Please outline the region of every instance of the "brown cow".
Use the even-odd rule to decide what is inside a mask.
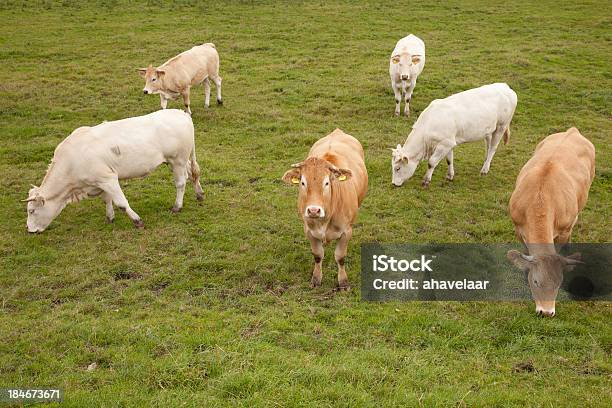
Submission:
[[[359,141],[338,128],[329,135],[319,140],[312,146],[306,160],[293,166],[284,175],[282,179],[285,183],[299,185],[298,212],[304,223],[304,232],[310,243],[315,262],[311,283],[312,288],[321,286],[322,274],[321,266],[324,255],[324,244],[333,240],[339,239],[335,249],[335,257],[338,267],[338,283],[340,291],[350,289],[344,264],[348,243],[352,235],[352,226],[356,219],[359,207],[367,192],[368,176],[364,161],[364,151]]]
[[[519,268],[528,272],[528,282],[536,304],[536,312],[545,316],[555,316],[555,300],[563,279],[563,272],[573,269],[580,261],[580,253],[565,257],[557,254],[555,244],[562,245],[570,241],[571,233],[580,212],[587,202],[589,189],[595,174],[595,149],[592,143],[580,134],[576,128],[572,127],[565,132],[550,135],[538,144],[533,156],[524,166],[518,176],[515,188],[510,200],[509,211],[514,224],[517,237],[526,245],[529,256],[514,250],[508,252],[508,258]]]
[[[219,56],[214,43],[206,43],[194,47],[172,58],[156,68],[151,65],[147,68],[141,68],[137,70],[145,80],[144,94],[159,94],[162,109],[166,109],[168,100],[175,100],[179,95],[183,98],[186,112],[191,114],[190,105],[190,88],[203,82],[205,90],[205,107],[209,108],[210,92],[210,79],[215,83],[217,91],[217,103],[222,105],[221,86],[222,79],[219,75]]]

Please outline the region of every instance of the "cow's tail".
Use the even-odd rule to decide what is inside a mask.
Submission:
[[[507,145],[508,142],[510,137],[510,127],[508,126],[505,131],[503,135],[503,139],[504,145]]]
[[[194,145],[192,149],[189,161],[187,168],[189,174],[188,175],[190,179],[194,182],[198,181],[200,177],[200,168],[196,160],[195,145]]]

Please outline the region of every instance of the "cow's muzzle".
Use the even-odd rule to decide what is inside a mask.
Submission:
[[[410,79],[408,75],[402,75],[401,78],[402,81],[408,81]]]
[[[313,218],[322,218],[325,216],[325,212],[323,208],[319,206],[312,205],[307,207],[305,213],[306,217]]]
[[[554,317],[555,315],[555,311],[554,309],[552,310],[536,309],[536,312],[538,316],[547,317]]]
[[[145,94],[148,94],[149,92],[149,91],[145,89],[144,91],[143,89],[143,93]]]

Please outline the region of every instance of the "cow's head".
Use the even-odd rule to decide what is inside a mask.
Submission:
[[[61,212],[65,205],[60,200],[56,199],[47,200],[40,192],[40,187],[33,186],[29,191],[28,198],[22,201],[27,201],[27,210],[28,214],[27,219],[27,229],[29,233],[43,232],[53,220]]]
[[[406,52],[398,54],[391,57],[391,64],[397,64],[398,69],[398,73],[402,81],[410,81],[412,73],[410,68],[420,63],[422,56],[418,55],[411,55]]]
[[[144,94],[155,94],[159,93],[162,86],[161,84],[166,71],[155,68],[151,65],[146,68],[141,68],[137,70],[145,80],[145,86],[143,90]]]
[[[507,254],[508,259],[517,267],[521,270],[527,273],[527,277],[533,298],[536,304],[536,314],[551,317],[555,315],[555,302],[558,292],[563,280],[563,273],[571,271],[577,264],[581,263],[581,256],[579,252],[566,257],[557,254],[529,256],[515,250],[510,250]]]
[[[399,143],[396,148],[392,148],[392,183],[396,186],[400,186],[407,180],[412,177],[418,165],[419,161],[417,158],[410,158],[408,154]]]
[[[291,169],[286,172],[282,179],[286,183],[299,186],[299,198],[300,208],[303,218],[318,219],[323,219],[328,215],[332,202],[332,192],[336,183],[347,182],[352,176],[351,170],[347,169],[338,168],[328,161],[321,158],[311,157],[305,161],[297,164],[293,164]]]

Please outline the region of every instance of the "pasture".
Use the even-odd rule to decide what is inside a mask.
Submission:
[[[611,22],[608,2],[505,2],[469,1],[392,3],[216,1],[137,2],[0,1],[0,173],[0,387],[52,386],[65,389],[65,406],[371,406],[610,406],[612,402],[612,311],[610,303],[561,302],[553,319],[536,318],[532,302],[472,303],[442,302],[362,303],[359,293],[360,243],[371,242],[516,242],[507,206],[518,172],[543,137],[575,125],[597,148],[596,178],[573,235],[573,242],[610,242],[612,197]],[[204,202],[196,202],[192,186],[188,184],[182,214],[170,213],[175,191],[170,172],[164,165],[146,178],[122,183],[127,199],[147,225],[138,231],[119,210],[113,225],[105,222],[103,201],[96,198],[68,206],[43,234],[28,235],[24,200],[31,184],[40,184],[56,145],[76,128],[159,110],[159,97],[142,94],[143,81],[135,69],[158,63],[202,42],[215,42],[220,58],[224,105],[204,109],[202,87],[191,90],[198,160],[203,174]],[[359,139],[365,147],[370,186],[349,246],[347,269],[353,291],[335,292],[336,268],[331,247],[325,252],[322,288],[309,288],[313,260],[296,209],[296,191],[279,180],[291,164],[302,160],[313,142],[338,127]],[[419,186],[427,163],[401,189],[391,186],[390,148],[404,142],[414,121],[433,99],[491,82],[506,82],[519,94],[509,145],[500,145],[487,177],[478,176],[484,157],[484,142],[455,148],[455,181],[445,182],[446,164],[441,163],[428,190]],[[413,95],[410,118],[393,116],[394,98],[389,84],[388,59],[396,41],[412,31],[426,42],[427,60]],[[181,101],[169,102],[170,108],[182,108]]]

